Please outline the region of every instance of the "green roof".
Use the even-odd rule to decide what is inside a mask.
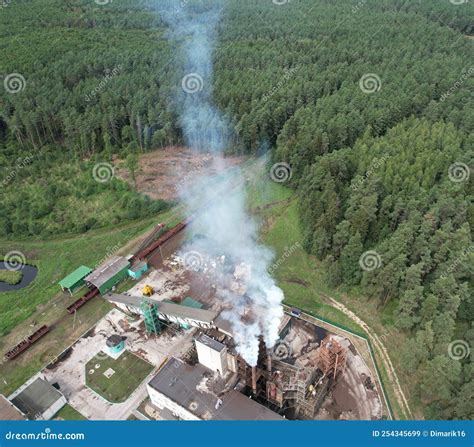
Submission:
[[[76,284],[83,279],[92,272],[92,269],[86,266],[82,265],[67,276],[58,283],[62,287],[68,289]]]
[[[203,304],[195,300],[190,297],[186,297],[181,303],[182,305],[194,308],[201,309],[203,306]]]

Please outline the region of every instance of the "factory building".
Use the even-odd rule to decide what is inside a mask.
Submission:
[[[13,395],[9,396],[9,400],[25,415],[31,420],[50,420],[67,402],[65,396],[48,382],[41,378],[37,378],[28,382],[18,389]]]
[[[195,343],[199,363],[213,371],[223,375],[227,372],[227,348],[224,344],[217,341],[204,334],[200,334],[198,338],[196,338]]]
[[[85,285],[85,279],[92,271],[92,269],[86,266],[82,265],[79,267],[64,278],[58,283],[63,291],[68,291],[71,295],[80,288]]]
[[[119,256],[114,256],[96,269],[84,279],[91,289],[93,287],[97,288],[102,295],[113,288],[120,281],[127,277],[130,263],[126,258]]]
[[[217,316],[217,312],[200,308],[193,306],[182,305],[170,302],[154,300],[153,297],[149,297],[145,300],[156,305],[156,313],[160,319],[169,323],[175,323],[184,328],[195,327],[205,329],[214,327],[214,321]],[[103,297],[107,300],[112,303],[125,312],[139,315],[143,314],[142,298],[123,294],[108,293]]]
[[[139,261],[128,268],[128,275],[132,278],[136,280],[139,280],[143,275],[145,273],[148,271],[148,264],[144,261]]]
[[[193,366],[187,364],[181,360],[173,357],[167,362],[147,385],[147,388],[152,404],[161,409],[168,409],[177,417],[184,420],[282,420],[280,416],[269,409],[235,390],[230,390],[221,396],[218,395],[224,389],[211,390],[206,387],[206,381],[212,377],[212,373],[205,367],[199,364]]]

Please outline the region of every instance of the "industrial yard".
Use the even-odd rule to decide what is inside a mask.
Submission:
[[[391,417],[368,346],[355,335],[305,314],[297,309],[286,308],[278,326],[278,341],[268,349],[261,337],[257,364],[249,365],[239,354],[234,337],[235,322],[228,321],[226,311],[229,305],[223,298],[229,290],[245,294],[242,289],[243,277],[249,271],[240,263],[235,265],[222,254],[200,252],[198,262],[189,262],[189,251],[183,253],[182,247],[193,248],[189,241],[184,242],[182,229],[187,225],[180,225],[166,232],[154,231],[134,256],[112,256],[94,270],[82,267],[60,285],[65,288],[88,287],[83,296],[69,307],[72,319],[90,299],[104,299],[116,307],[27,383],[34,379],[41,379],[53,386],[70,406],[89,419],[275,419],[379,419]],[[125,278],[134,279],[131,287],[119,294],[115,289]],[[250,319],[249,309],[242,311],[242,321]],[[18,389],[9,399],[18,395]]]

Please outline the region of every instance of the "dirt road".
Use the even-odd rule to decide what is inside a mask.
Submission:
[[[328,302],[330,304],[342,312],[364,329],[368,336],[373,346],[377,351],[384,365],[386,371],[393,386],[394,393],[400,407],[409,419],[413,417],[406,398],[399,382],[399,380],[392,363],[387,351],[383,343],[374,331],[361,319],[341,303],[326,295],[322,295]]]

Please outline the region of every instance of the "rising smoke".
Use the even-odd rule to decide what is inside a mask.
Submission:
[[[258,243],[258,227],[246,212],[246,206],[243,176],[238,168],[213,178],[201,176],[191,187],[184,187],[181,192],[182,198],[190,210],[195,209],[197,204],[201,205],[199,213],[190,226],[191,234],[201,236],[192,240],[192,249],[200,252],[224,255],[227,261],[239,266],[246,274],[240,275],[241,290],[223,289],[222,297],[225,309],[221,315],[229,321],[232,327],[237,350],[247,363],[253,366],[257,363],[259,347],[259,336],[263,337],[267,347],[272,348],[278,338],[278,328],[283,312],[282,305],[283,293],[268,272],[273,259],[273,252]],[[180,123],[187,146],[211,154],[212,162],[219,172],[224,163],[223,152],[228,146],[232,135],[227,121],[212,103],[212,49],[223,2],[184,2],[160,2],[158,9],[161,16],[170,26],[168,37],[173,46],[178,44],[180,51],[178,55],[183,69],[183,80],[175,99],[180,115]],[[217,283],[224,284],[228,275],[225,264],[216,269]]]

